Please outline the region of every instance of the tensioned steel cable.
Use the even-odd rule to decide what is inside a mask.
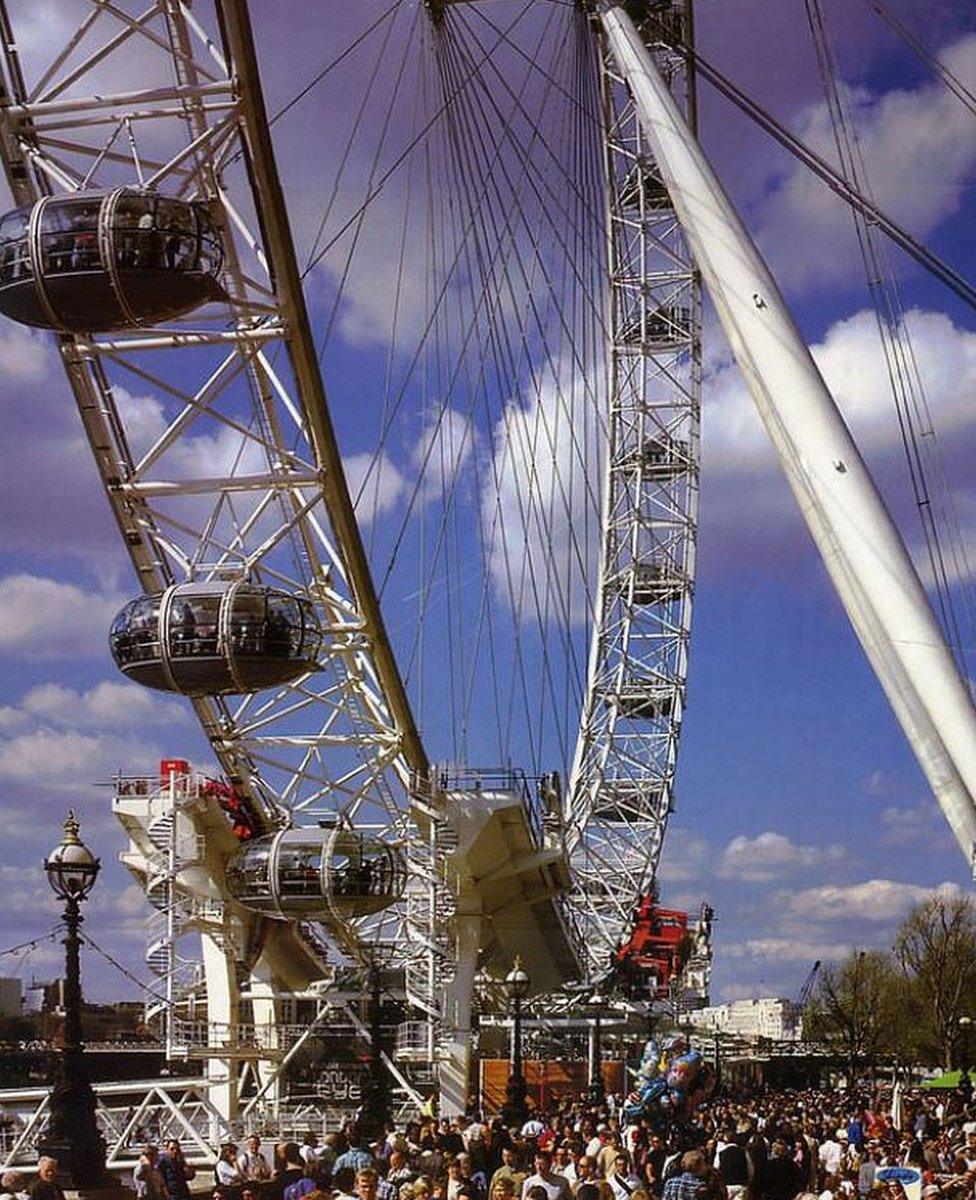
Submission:
[[[558,387],[559,403],[556,410],[556,424],[550,429],[544,407],[539,410],[539,420],[530,446],[522,450],[524,455],[534,461],[538,453],[538,438],[544,435],[547,443],[554,448],[559,444],[559,421],[563,413],[571,429],[570,417],[574,411],[571,400],[569,412],[566,411],[563,381],[560,377]],[[579,336],[574,322],[579,300],[579,285],[583,278],[577,269],[572,291],[568,294],[565,307],[571,315],[569,322],[563,321],[563,331],[568,334],[575,356],[579,356]],[[551,542],[553,538],[553,515],[556,503],[555,489],[551,489],[548,508],[541,516],[537,506],[532,507],[536,522],[542,526],[541,532],[543,539]],[[596,202],[583,195],[579,187],[575,185],[574,192],[580,199],[581,207],[585,210],[589,206],[591,212],[596,210]],[[566,588],[560,600],[563,610],[564,621],[570,604],[569,593],[571,582],[568,578],[564,581]],[[565,501],[566,482],[560,476],[560,489],[563,493],[563,502],[561,506],[569,519],[574,515]],[[542,615],[542,623],[547,623],[549,618],[548,605],[551,598],[551,579],[547,581],[546,608]],[[571,458],[568,485],[572,493],[574,469],[580,456],[577,448],[577,454]],[[549,368],[552,374],[559,374],[558,364],[560,356],[559,351],[551,357]],[[563,278],[564,284],[566,274],[565,261],[566,257],[577,258],[574,245],[572,249],[568,249],[563,261]],[[602,308],[590,299],[589,312],[599,317]],[[574,218],[572,232],[574,237],[582,231],[582,222]],[[564,703],[564,718],[568,734],[570,722],[568,704]],[[550,73],[548,81],[561,91],[566,91]],[[581,569],[580,573],[584,579],[589,578],[584,572],[577,542],[577,558]],[[584,473],[588,479],[589,460],[583,452],[582,461],[585,469]],[[570,392],[572,394],[576,382],[577,375],[574,371],[571,375]],[[558,287],[550,286],[550,294],[554,299],[560,291]],[[578,666],[575,692],[579,692],[581,685]],[[567,672],[566,677],[565,694],[569,693],[570,676]],[[525,152],[522,157],[530,163],[534,161],[530,153]],[[550,557],[550,578],[556,565]],[[559,169],[564,169],[561,162],[551,156]],[[569,146],[571,151],[579,143],[570,140]],[[580,101],[576,101],[573,111],[578,111]],[[596,122],[592,121],[590,125],[591,130],[596,128]],[[588,515],[591,505],[587,505],[585,510]],[[585,423],[584,428],[589,430],[589,423]],[[526,340],[523,332],[522,337],[523,344]],[[563,741],[566,746],[566,737],[564,733]],[[572,647],[567,652],[572,656]],[[545,185],[547,181],[543,179],[541,184]],[[582,285],[585,291],[586,286],[585,281]],[[603,243],[601,235],[600,243],[601,247]]]
[[[574,366],[584,377],[587,371],[576,346],[576,332],[571,327],[568,319],[560,307],[557,313],[560,324],[563,343],[571,348]],[[534,324],[541,334],[545,325],[535,305],[533,289],[525,287],[524,271],[522,277],[514,285],[510,279],[504,280],[508,290],[514,301],[517,283],[525,288]],[[542,254],[537,251],[535,256],[543,275],[548,294],[553,297],[561,296],[561,292],[555,285]],[[544,354],[546,368],[554,378],[559,379],[561,365],[547,344]],[[529,185],[542,212],[547,211],[546,199],[536,185],[531,172],[527,172]],[[563,262],[569,261],[572,256],[564,235],[553,223],[558,245],[563,251]],[[528,149],[520,146],[520,165],[531,164],[532,156]],[[481,104],[479,114],[481,126],[487,124],[493,115]],[[545,429],[545,433],[549,449],[554,450],[555,441],[551,430]],[[581,279],[578,268],[573,268],[576,283]],[[600,302],[595,298],[589,297],[591,305],[596,308]],[[499,116],[497,105],[491,104],[495,119]],[[565,516],[571,514],[564,494]],[[533,378],[533,389],[539,391],[539,381]],[[577,554],[577,565],[583,568],[582,556]],[[597,499],[590,488],[590,501],[595,504]],[[496,186],[495,193],[500,203],[503,198]],[[522,337],[527,343],[528,333],[523,328]],[[580,450],[574,440],[574,450],[578,457]],[[511,179],[506,175],[506,181],[511,187]],[[507,168],[503,163],[502,172],[507,173]],[[485,89],[489,99],[491,90]],[[489,215],[494,211],[489,207]]]
[[[447,284],[450,280],[450,276],[456,270],[463,253],[463,244],[455,251],[447,277],[437,288],[437,300],[436,309],[429,318],[424,333],[422,341],[426,344],[432,340],[436,340],[440,335],[442,312],[442,302],[447,290]],[[470,323],[468,332],[464,334],[461,349],[467,344],[468,338],[474,334],[477,323],[477,312],[475,312]],[[391,417],[398,405],[406,389],[403,387],[395,405],[390,406]],[[411,510],[420,491],[420,487],[415,488],[415,495],[411,499]],[[411,363],[408,375],[413,373],[416,362],[416,356]],[[443,231],[445,224],[444,222],[435,220],[435,224]],[[429,583],[421,590],[428,595],[431,589]],[[406,529],[406,521],[401,526],[401,537]],[[441,258],[447,257],[447,251],[442,249]],[[394,564],[395,554],[391,558],[391,569]],[[437,359],[439,362],[443,355],[437,355]],[[456,369],[453,373],[454,378],[458,373]],[[428,569],[427,574],[429,580],[431,573]],[[443,232],[440,238],[443,242]],[[444,391],[443,385],[439,390]],[[468,225],[472,224],[469,220]],[[387,579],[390,577],[388,572]],[[422,483],[422,480],[417,482]]]
[[[550,569],[546,583],[546,590],[540,606],[537,582],[533,584],[535,608],[540,627],[540,638],[544,638],[544,632],[548,624],[548,605],[551,601],[553,587],[555,582],[554,564],[550,555]],[[533,503],[534,521],[539,526],[543,541],[552,543],[552,527],[551,516],[540,509],[538,504]],[[533,295],[534,287],[526,280],[524,289],[528,296],[528,302],[542,334],[548,323],[540,316]],[[475,142],[484,141],[479,131],[489,123],[476,113],[473,121]],[[507,291],[514,298],[517,290],[510,272],[502,282],[502,290]],[[521,448],[525,460],[534,461],[537,456],[537,447],[533,445]],[[500,192],[500,188],[496,186],[495,193],[499,201],[489,207],[489,215],[496,209],[505,210],[504,199]],[[534,563],[530,555],[526,555],[524,561],[528,568],[529,574],[534,576]],[[533,522],[527,518],[523,508],[520,524],[525,528],[530,528]],[[553,284],[551,277],[546,277],[550,295],[555,296],[558,290]],[[528,344],[528,336],[523,325],[519,339],[523,347]],[[531,162],[531,155],[522,151],[519,156],[521,167],[527,158]],[[534,501],[535,482],[534,478],[529,486],[530,501]],[[551,374],[558,376],[556,365],[551,363]],[[480,112],[485,112],[483,100],[479,97]],[[534,257],[535,262],[541,262],[541,257],[536,250]],[[539,416],[545,417],[545,408],[539,408]],[[479,154],[480,147],[476,144],[474,148],[475,155]],[[488,284],[492,291],[498,290],[492,283]],[[519,588],[520,595],[525,586],[523,581]],[[565,744],[565,731],[559,739]],[[540,387],[537,383],[533,390],[538,393]],[[492,236],[498,238],[497,226]],[[568,307],[572,309],[573,303],[571,298]],[[480,158],[484,158],[484,152],[480,150]],[[551,442],[552,435],[550,430],[548,436]],[[508,306],[502,306],[502,314]],[[554,493],[550,499],[555,502]],[[535,436],[540,436],[538,428]],[[507,166],[502,170],[507,173]]]
[[[477,196],[479,215],[486,210],[489,224],[496,198],[488,183],[503,151],[504,143],[502,138],[488,161],[473,157],[471,103],[465,107],[463,100],[457,106],[457,120],[449,130],[453,177],[459,194],[468,196],[467,205],[471,208]],[[494,265],[487,274],[484,268],[484,258],[489,254],[479,222],[475,222],[473,236],[467,250],[468,261],[474,264],[468,275],[481,279],[479,298],[486,299],[489,338],[497,338],[497,319],[493,314],[495,304],[493,300],[499,290],[493,277]],[[519,679],[524,709],[524,727],[529,731],[530,755],[535,764],[538,755],[532,730],[532,707],[520,640],[521,615],[519,599],[511,586],[511,574],[506,570],[509,587],[509,607],[513,614],[513,634],[517,673],[512,680]],[[451,88],[458,78],[472,78],[456,53],[449,57],[446,69],[455,73],[444,86]],[[508,250],[500,255],[491,255],[491,262],[500,261],[505,273],[512,250],[517,251],[517,236],[514,225],[509,224],[514,233],[508,241]],[[516,191],[512,208],[522,220],[521,204]],[[506,240],[497,236],[491,244],[494,248],[504,246]],[[494,418],[489,406],[488,426],[493,427]],[[470,84],[461,94],[465,100],[472,89]],[[456,49],[457,41],[453,37],[447,45]],[[502,128],[507,133],[507,120],[502,116]],[[510,386],[515,387],[516,379],[511,376]],[[488,576],[490,569],[487,563],[483,569]],[[496,375],[502,375],[496,361]],[[496,486],[496,496],[501,492]]]
[[[887,23],[898,35],[941,80],[945,86],[976,116],[976,95],[936,55],[932,54],[912,31],[879,0],[865,0],[869,7]]]
[[[449,270],[444,276],[433,303],[427,303],[428,316],[396,396],[391,403],[384,399],[386,418],[380,430],[370,465],[366,474],[368,479],[382,453],[394,422],[398,417],[411,381],[414,377],[440,314],[440,306],[448,301],[448,289],[461,263],[462,253],[460,245],[454,255]],[[445,105],[441,104],[432,116],[385,173],[363,203],[320,252],[317,262],[358,218],[360,214],[375,197],[387,179],[407,160],[412,149],[425,140],[431,130],[435,129],[445,110]],[[530,10],[532,0],[528,0],[525,6],[506,28],[510,33]]]
[[[694,62],[696,69],[707,81],[806,166],[840,197],[860,212],[931,274],[938,279],[970,307],[976,308],[976,287],[927,247],[912,236],[846,181],[833,167],[732,82],[697,51],[685,48],[685,52]]]
[[[968,674],[968,655],[953,594],[940,520],[948,535],[953,559],[966,562],[965,547],[947,478],[901,298],[883,248],[866,219],[855,208],[853,215],[860,251],[875,314],[913,492],[922,527],[931,574],[946,636],[964,674]],[[826,17],[820,0],[806,0],[807,15],[832,124],[841,172],[848,182],[871,200],[870,181],[855,126],[838,85],[839,73],[827,32]],[[937,496],[933,496],[929,480],[934,471],[942,485]],[[962,588],[965,599],[972,602],[972,588]],[[970,628],[974,613],[970,604]]]
[[[421,144],[443,115],[444,107],[434,112],[425,124],[410,140],[376,182],[375,186],[366,196],[357,209],[321,248],[315,258],[308,263],[301,276],[303,280],[325,256],[342,236],[358,219],[362,211],[379,195],[386,183],[409,158],[417,146]],[[532,9],[534,0],[526,0],[524,6],[506,27],[506,33],[510,34]]]
[[[422,18],[419,7],[414,16],[405,48],[393,80],[366,182],[367,194],[371,191],[403,85],[418,24]],[[366,109],[371,87],[379,76],[382,63],[389,43],[386,39],[377,58],[358,113],[351,129],[340,165],[340,171],[333,188],[333,192],[320,223],[315,242],[309,254],[303,276],[309,268],[309,264],[316,260],[316,251],[339,190],[341,175],[355,141]],[[323,359],[344,295],[344,290],[352,265],[355,252],[364,229],[368,209],[362,208],[353,226],[351,242],[342,272],[336,287],[336,294],[319,340],[318,351],[319,362]]]
[[[481,515],[479,509],[479,521]],[[455,522],[455,531],[456,529],[456,520]],[[455,533],[455,541],[456,539],[456,531]]]

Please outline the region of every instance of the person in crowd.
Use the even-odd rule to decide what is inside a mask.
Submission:
[[[171,1200],[166,1183],[158,1164],[159,1153],[156,1144],[147,1144],[143,1149],[132,1175],[133,1185],[137,1200]]]
[[[190,1192],[189,1183],[196,1177],[196,1170],[186,1161],[179,1140],[171,1139],[166,1142],[164,1153],[159,1156],[158,1168],[164,1180],[170,1200],[190,1200]]]
[[[214,1168],[214,1175],[218,1195],[224,1200],[243,1200],[243,1189],[245,1181],[238,1164],[238,1147],[233,1141],[227,1141],[221,1145],[219,1155]]]
[[[767,1160],[759,1177],[759,1189],[763,1200],[794,1200],[800,1190],[802,1181],[802,1171],[800,1166],[790,1154],[786,1141],[777,1139],[772,1146]]]
[[[639,1188],[640,1182],[635,1175],[631,1172],[627,1156],[621,1152],[615,1156],[612,1170],[607,1180],[614,1200],[629,1200]]]
[[[536,1150],[534,1158],[534,1172],[525,1179],[522,1188],[522,1200],[533,1200],[530,1194],[532,1188],[539,1187],[544,1189],[547,1200],[566,1200],[569,1196],[569,1185],[564,1177],[552,1171],[552,1156],[548,1150]]]
[[[713,1165],[720,1175],[724,1184],[728,1200],[744,1200],[752,1179],[752,1165],[744,1142],[748,1131],[735,1135],[728,1126],[719,1136],[715,1146]]]
[[[64,1193],[58,1181],[58,1163],[55,1158],[48,1156],[43,1156],[38,1159],[37,1174],[38,1178],[30,1188],[30,1200],[65,1200]]]
[[[572,1194],[577,1183],[577,1173],[576,1166],[569,1142],[564,1140],[556,1148],[553,1154],[553,1171],[563,1176],[567,1181]]]
[[[5,1171],[0,1178],[0,1200],[29,1200],[29,1195],[26,1186],[26,1180],[20,1172],[15,1170]]]
[[[355,1177],[355,1197],[359,1200],[378,1200],[379,1193],[380,1177],[378,1171],[372,1167],[365,1167],[358,1170]]]
[[[520,1195],[520,1185],[518,1189],[510,1176],[498,1176],[497,1171],[492,1180],[489,1191],[489,1200],[516,1200]]]
[[[680,1172],[666,1180],[663,1190],[663,1200],[699,1200],[703,1186],[707,1168],[707,1164],[704,1154],[698,1149],[686,1151],[680,1159]]]
[[[314,1192],[322,1192],[328,1197],[330,1190],[331,1175],[324,1163],[317,1159],[305,1163],[305,1172],[303,1177],[284,1187],[282,1194],[282,1200],[300,1200]]]
[[[580,1154],[576,1159],[575,1167],[576,1183],[569,1186],[574,1197],[578,1197],[579,1189],[585,1184],[592,1184],[596,1182],[597,1178],[596,1166],[594,1160],[585,1154]]]
[[[608,1180],[614,1172],[617,1158],[622,1154],[626,1158],[619,1132],[615,1130],[610,1130],[606,1140],[596,1157],[598,1172],[601,1177]]]
[[[512,1144],[502,1145],[500,1152],[501,1158],[501,1165],[493,1172],[490,1182],[490,1191],[493,1195],[496,1182],[506,1178],[512,1185],[514,1192],[520,1196],[523,1184],[527,1176],[526,1172],[520,1168],[518,1152]]]
[[[825,1174],[837,1176],[839,1172],[843,1153],[840,1142],[834,1134],[830,1134],[821,1142],[818,1153],[821,1166]]]
[[[267,1200],[282,1200],[285,1190],[306,1178],[306,1166],[302,1158],[299,1145],[294,1140],[275,1144],[273,1159],[274,1165],[270,1183],[256,1182],[260,1196]]]
[[[272,1178],[272,1171],[267,1159],[261,1149],[261,1139],[256,1135],[252,1135],[247,1138],[244,1151],[238,1156],[238,1169],[243,1180],[252,1184],[264,1184],[270,1182]]]
[[[334,1174],[346,1167],[350,1169],[355,1173],[361,1170],[374,1167],[374,1158],[360,1143],[361,1137],[359,1127],[354,1127],[349,1132],[346,1148],[335,1160],[333,1168]]]
[[[304,1134],[302,1142],[300,1146],[300,1153],[303,1160],[307,1165],[319,1160],[322,1156],[323,1147],[319,1143],[318,1134],[313,1130],[309,1130]]]
[[[386,1181],[395,1188],[398,1194],[405,1184],[412,1184],[416,1176],[416,1171],[411,1167],[409,1150],[394,1147],[389,1152]]]
[[[464,1189],[470,1193],[474,1200],[485,1200],[487,1193],[487,1180],[483,1171],[475,1170],[471,1155],[465,1152],[456,1156],[460,1171],[460,1175]]]
[[[335,1169],[332,1179],[332,1184],[334,1195],[334,1200],[355,1200],[357,1189],[356,1181],[357,1173],[351,1166],[340,1166]]]

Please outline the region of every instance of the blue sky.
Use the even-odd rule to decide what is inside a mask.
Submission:
[[[716,907],[715,997],[796,992],[812,960],[858,946],[887,945],[906,906],[938,886],[966,887],[967,871],[826,580],[711,318],[707,320],[700,553],[689,684],[674,816],[660,872],[665,901],[694,908],[705,894]],[[158,757],[179,755],[206,762],[205,747],[184,704],[123,685],[110,663],[105,638],[108,622],[134,588],[51,343],[3,322],[0,328],[3,463],[0,491],[0,799],[5,831],[3,947],[48,928],[56,914],[39,867],[69,803],[77,806],[106,871],[91,905],[90,932],[140,974],[142,898],[116,861],[123,839],[109,811],[109,792],[92,787],[116,770],[151,770]],[[701,138],[778,276],[913,548],[920,544],[890,397],[845,208],[704,87]],[[827,8],[879,204],[966,274],[976,252],[976,119],[910,56],[864,2],[832,0]],[[402,372],[402,345],[389,352],[390,236],[405,195],[399,182],[380,196],[324,358],[325,376],[351,477],[362,474],[382,417],[377,402],[390,360]],[[804,137],[825,148],[828,135],[802,0],[699,0],[697,22],[701,51]],[[976,528],[973,452],[976,447],[976,319],[896,252],[893,259],[964,534]],[[310,248],[377,44],[377,34],[275,127],[275,139],[301,260]],[[255,32],[272,113],[385,9],[384,3],[301,5],[292,0],[255,0]],[[409,504],[426,429],[416,410],[395,425],[373,513],[363,515],[378,564]],[[976,41],[965,1],[892,0],[891,6],[970,88],[976,88]],[[422,714],[436,754],[452,740],[436,687],[440,659],[431,652]],[[411,647],[410,580],[398,572],[390,583],[386,615],[402,652]],[[309,277],[313,319],[321,330],[334,298],[341,261],[336,253]],[[365,179],[384,109],[380,84],[351,155],[350,176]],[[88,969],[94,995],[132,994],[129,982],[92,961]],[[42,43],[69,6],[32,4],[30,36]],[[406,104],[394,117],[387,155],[403,142],[411,125]],[[55,971],[57,949],[48,945],[20,970]],[[472,746],[489,756],[491,737],[482,744],[473,718]]]

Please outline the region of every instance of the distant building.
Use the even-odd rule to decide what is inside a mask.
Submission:
[[[65,987],[66,981],[63,977],[49,982],[42,982],[34,985],[41,993],[42,997],[41,1004],[41,1012],[46,1013],[63,1014],[65,1003]]]
[[[790,1000],[769,997],[734,1001],[728,1004],[705,1007],[687,1014],[686,1020],[696,1028],[704,1031],[738,1035],[742,1037],[762,1037],[777,1041],[796,1040],[800,1035],[800,1023],[795,1004]]]
[[[23,1008],[22,982],[19,978],[7,977],[0,977],[0,1018],[11,1018],[18,1017],[22,1014]]]

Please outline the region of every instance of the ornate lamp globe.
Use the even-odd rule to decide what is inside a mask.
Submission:
[[[505,983],[511,997],[516,1000],[522,1000],[527,996],[531,981],[522,964],[521,956],[516,955],[512,968],[505,978]]]
[[[91,891],[100,868],[100,862],[79,838],[80,825],[72,810],[68,815],[63,824],[64,836],[61,844],[51,852],[45,862],[45,869],[51,887],[60,898],[67,901],[79,901],[85,899]]]

